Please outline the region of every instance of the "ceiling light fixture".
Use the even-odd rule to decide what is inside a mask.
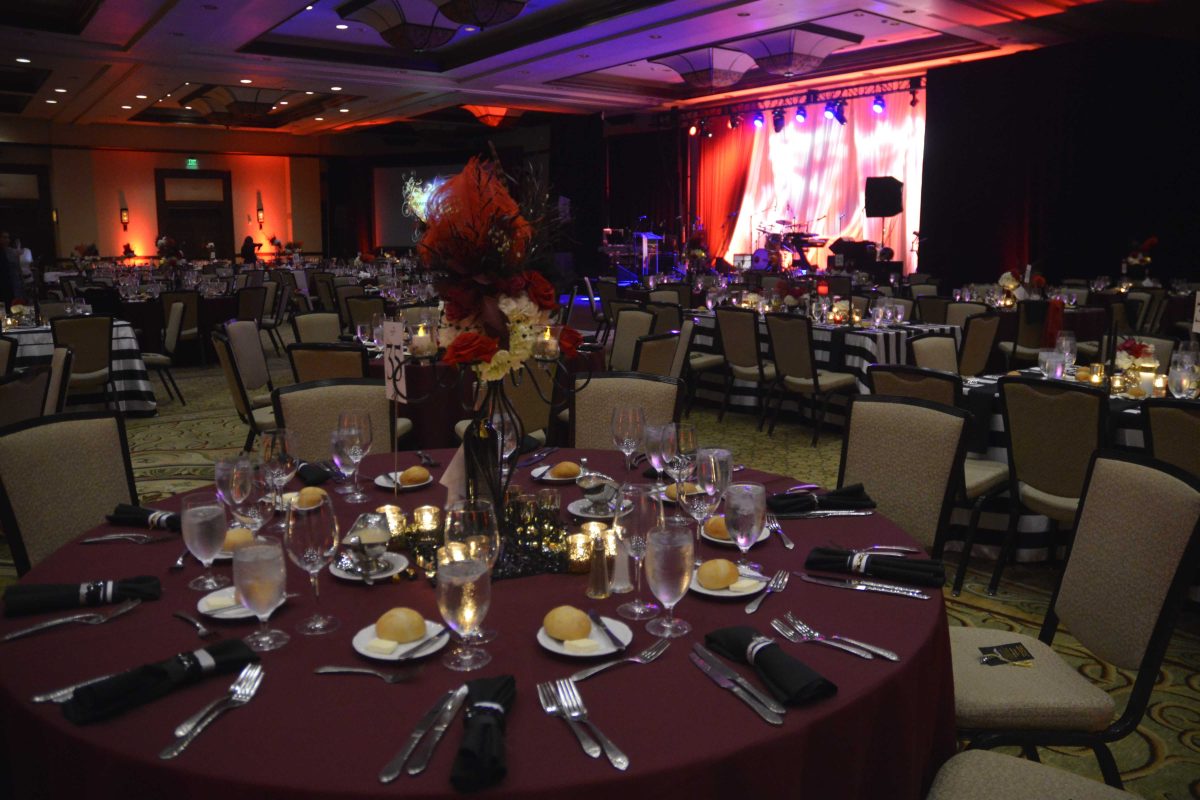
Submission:
[[[27,64],[32,63],[30,59],[22,57],[18,57],[15,59],[17,63]]]
[[[763,113],[760,111],[755,113],[752,119],[754,127],[757,129],[761,129],[765,122]]]
[[[48,104],[57,104],[58,100],[48,99],[45,102]]]
[[[826,102],[823,114],[826,120],[832,120],[835,118],[836,106],[836,102],[831,100]]]
[[[794,28],[761,35],[729,43],[725,46],[751,57],[759,68],[773,75],[788,77],[809,72],[817,68],[830,53],[845,46],[862,43],[861,35],[834,30],[823,26],[803,24]]]
[[[148,96],[143,94],[134,95],[136,99],[143,100],[148,99]],[[66,91],[64,90],[55,90],[58,91]]]
[[[475,26],[471,25],[466,25],[468,26],[464,26],[462,30],[468,33],[478,32],[479,28]]]
[[[314,94],[314,92],[312,91],[306,91],[305,94],[310,96]]]
[[[250,79],[240,79],[239,83],[246,85],[252,84],[253,81]]]
[[[56,88],[54,89],[55,93],[67,93],[68,90],[64,88]]]
[[[339,86],[331,86],[330,89],[332,91],[342,91],[343,87]]]
[[[190,111],[194,108],[190,105],[184,107],[185,109]]]
[[[132,106],[130,105],[121,105],[121,109],[126,110],[132,110]]]
[[[340,108],[339,111],[341,113],[349,113],[350,109],[346,108]]]
[[[486,126],[494,128],[505,127],[511,127],[515,120],[523,114],[523,110],[499,106],[465,105],[461,107],[473,115],[477,120]]]
[[[322,117],[314,117],[315,121],[324,121],[324,118]]]
[[[876,95],[872,102],[872,111],[877,114],[882,114],[886,109],[886,104],[882,95]]]
[[[694,137],[698,135],[699,129],[696,124],[692,124],[688,130],[688,134],[690,137]]]
[[[731,130],[735,130],[739,128],[741,123],[740,117],[736,114],[730,114],[730,115],[727,121],[727,127]]]
[[[774,133],[780,133],[783,129],[785,125],[785,114],[783,108],[777,108],[772,111],[773,127]]]
[[[281,100],[277,103],[280,105],[288,105],[290,101],[282,100]]]
[[[712,47],[651,59],[651,63],[659,64],[676,72],[689,86],[703,90],[729,87],[739,82],[747,71],[754,66],[754,60],[740,51]]]
[[[802,124],[806,122],[807,118],[807,113],[804,106],[798,106],[794,116],[794,121],[798,124]]]
[[[373,28],[388,45],[397,50],[406,53],[418,53],[438,48],[448,43],[457,32],[458,26],[447,22],[432,3],[422,0],[350,0],[337,7],[336,11],[342,19],[359,22]]]
[[[472,25],[484,28],[506,22],[518,16],[526,7],[526,0],[431,0],[446,19],[464,25]]]
[[[844,99],[837,101],[834,110],[834,118],[840,125],[845,126],[847,123],[847,119],[845,115],[846,102]]]

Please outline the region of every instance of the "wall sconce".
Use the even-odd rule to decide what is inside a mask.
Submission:
[[[59,217],[57,208],[52,208],[51,215],[52,224],[57,225],[59,222]]]
[[[262,230],[265,218],[263,204],[260,190],[256,192],[257,198],[256,213],[256,217],[260,230]]]
[[[122,224],[123,230],[127,231],[129,222],[129,212],[128,208],[122,207],[120,210],[120,221]]]

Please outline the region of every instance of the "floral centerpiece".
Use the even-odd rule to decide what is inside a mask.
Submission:
[[[1139,244],[1135,243],[1128,255],[1123,258],[1121,266],[1121,274],[1142,279],[1148,277],[1148,269],[1152,260],[1149,252],[1158,244],[1158,236],[1151,236]]]
[[[1121,342],[1117,347],[1114,358],[1115,367],[1125,373],[1124,380],[1127,392],[1137,397],[1148,396],[1152,393],[1155,376],[1160,366],[1153,345],[1139,341],[1131,337]]]

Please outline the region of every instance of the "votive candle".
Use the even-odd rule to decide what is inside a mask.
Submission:
[[[591,555],[591,538],[587,533],[567,535],[568,572],[575,574],[583,574],[589,572]]]
[[[440,509],[435,506],[426,506],[418,506],[413,512],[413,520],[419,530],[424,531],[437,531],[440,527]]]

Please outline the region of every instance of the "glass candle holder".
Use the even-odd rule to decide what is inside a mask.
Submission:
[[[557,361],[560,351],[560,339],[562,331],[562,325],[546,325],[539,329],[533,344],[533,355],[536,360],[543,361]]]
[[[1105,377],[1106,371],[1105,363],[1099,362],[1097,363],[1092,363],[1090,367],[1092,375],[1098,375],[1102,379]]]
[[[409,341],[409,351],[414,358],[430,358],[435,357],[438,349],[437,340],[437,325],[435,321],[424,318],[419,322],[408,325]]]
[[[1158,373],[1153,379],[1152,390],[1153,397],[1159,398],[1167,396],[1167,377]]]
[[[572,534],[566,537],[567,546],[568,572],[575,574],[584,574],[589,573],[592,548],[591,539],[589,535],[581,533],[579,534]]]
[[[415,508],[413,512],[413,523],[419,532],[435,532],[440,530],[440,515],[441,511],[439,507],[426,505]]]
[[[407,518],[405,512],[401,507],[394,505],[384,505],[375,509],[376,513],[384,515],[391,538],[394,539],[401,537],[405,534],[407,525]]]

